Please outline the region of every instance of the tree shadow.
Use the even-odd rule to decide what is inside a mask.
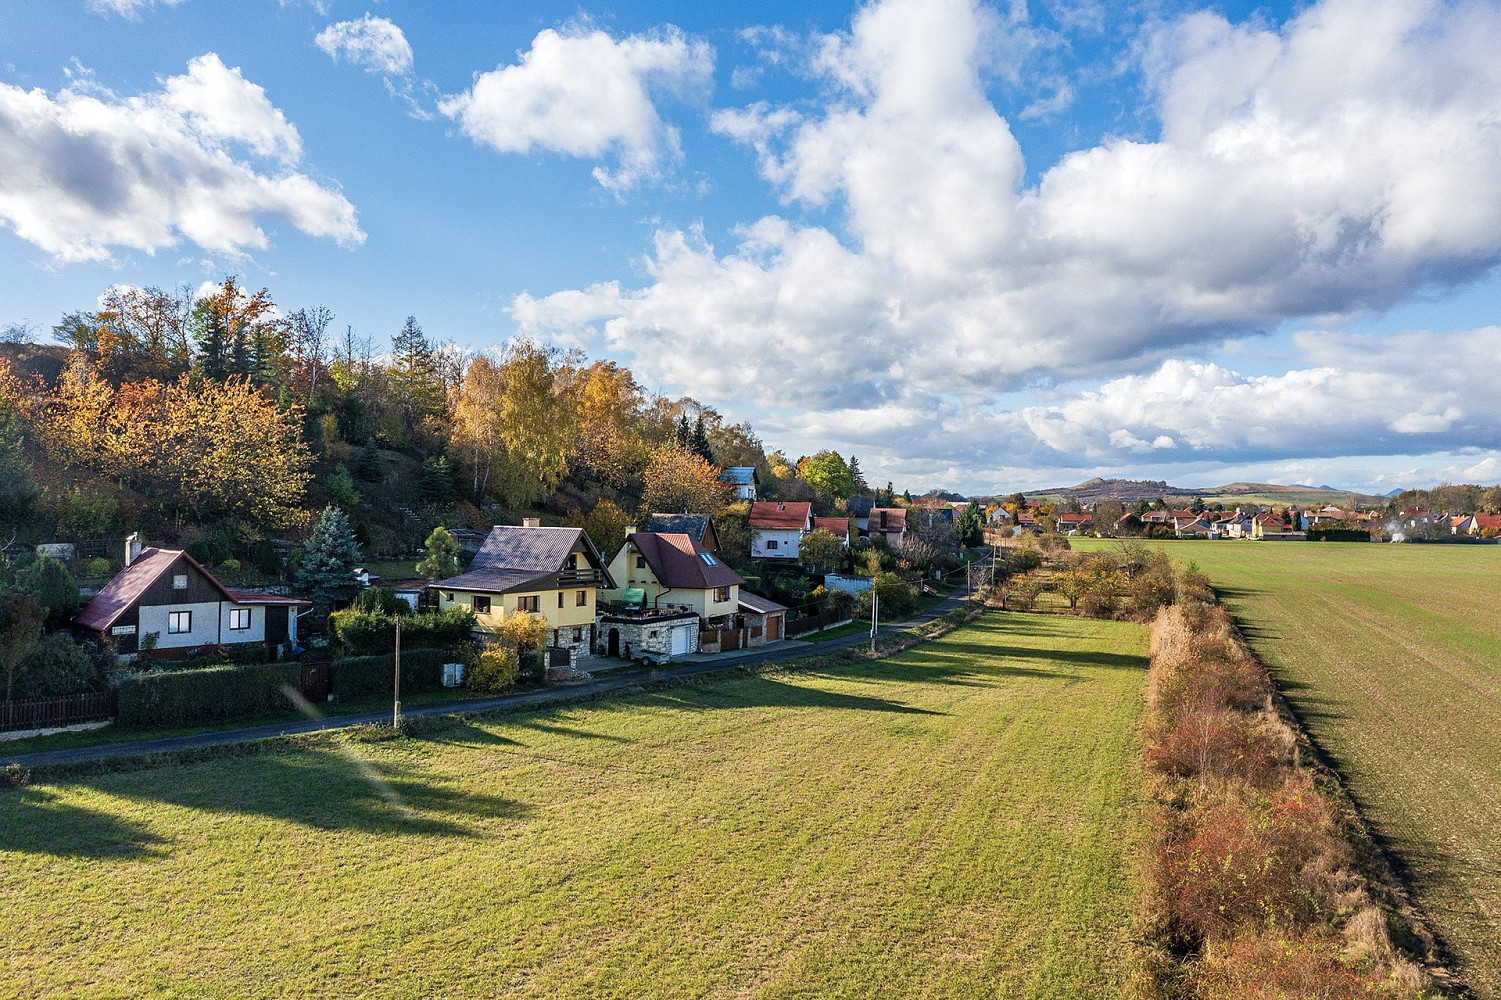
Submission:
[[[825,708],[913,715],[942,715],[947,714],[882,698],[845,694],[815,687],[787,683],[771,677],[760,677],[749,683],[729,687],[711,682],[701,687],[686,685],[650,695],[650,701],[668,707],[693,710],[715,710],[745,708]]]
[[[535,717],[511,719],[512,724],[548,733],[563,736],[627,744],[636,742],[624,736],[588,731],[545,721]]]
[[[166,841],[139,822],[61,801],[59,793],[44,787],[23,787],[0,792],[0,852],[53,855],[57,857],[96,860],[127,860],[164,854]]]

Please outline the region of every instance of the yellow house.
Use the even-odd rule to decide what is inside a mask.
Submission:
[[[712,553],[708,552],[689,535],[679,533],[633,532],[610,563],[608,574],[612,582],[602,586],[603,596],[610,600],[660,609],[674,608],[694,612],[707,623],[738,612],[739,592],[744,580]]]
[[[459,607],[473,612],[481,628],[492,628],[504,618],[520,613],[536,614],[545,619],[551,630],[550,645],[570,650],[571,658],[587,654],[593,645],[597,589],[615,585],[597,550],[581,528],[541,527],[531,522],[521,526],[495,526],[465,573],[433,584],[441,610]]]

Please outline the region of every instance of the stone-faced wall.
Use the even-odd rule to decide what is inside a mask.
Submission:
[[[612,630],[618,630],[618,655],[624,657],[637,655],[643,651],[666,654],[671,652],[671,631],[689,624],[691,637],[689,652],[697,652],[699,648],[698,616],[693,614],[648,617],[618,616],[605,616],[598,624],[595,652],[600,655],[609,655],[609,637]]]

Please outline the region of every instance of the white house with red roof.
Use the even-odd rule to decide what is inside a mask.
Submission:
[[[749,527],[752,535],[750,556],[755,559],[796,561],[799,557],[799,548],[802,536],[812,530],[812,504],[808,502],[787,502],[765,501],[752,504],[749,519]]]
[[[153,547],[143,548],[133,535],[127,542],[125,566],[73,619],[74,631],[112,646],[121,658],[138,654],[146,637],[154,636],[155,654],[168,659],[185,657],[193,652],[246,643],[263,642],[273,651],[297,645],[297,609],[311,605],[301,599],[226,588],[185,551]]]

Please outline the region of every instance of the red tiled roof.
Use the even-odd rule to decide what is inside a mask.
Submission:
[[[847,538],[849,533],[849,518],[815,517],[813,521],[814,530],[823,530],[842,538]]]
[[[811,502],[755,502],[752,507],[749,517],[749,526],[754,529],[783,530],[801,530],[808,524],[811,514]]]
[[[699,590],[745,584],[744,580],[715,556],[705,550],[686,534],[635,532],[628,539],[646,560],[649,567],[660,582],[668,588]]]
[[[1482,529],[1493,529],[1501,532],[1501,514],[1478,513],[1474,515],[1474,520],[1477,528]]]
[[[137,602],[151,585],[173,566],[180,556],[196,567],[230,602],[235,599],[214,577],[183,550],[162,549],[154,546],[146,549],[108,583],[73,619],[74,623],[89,629],[102,630],[110,627],[126,611]]]

